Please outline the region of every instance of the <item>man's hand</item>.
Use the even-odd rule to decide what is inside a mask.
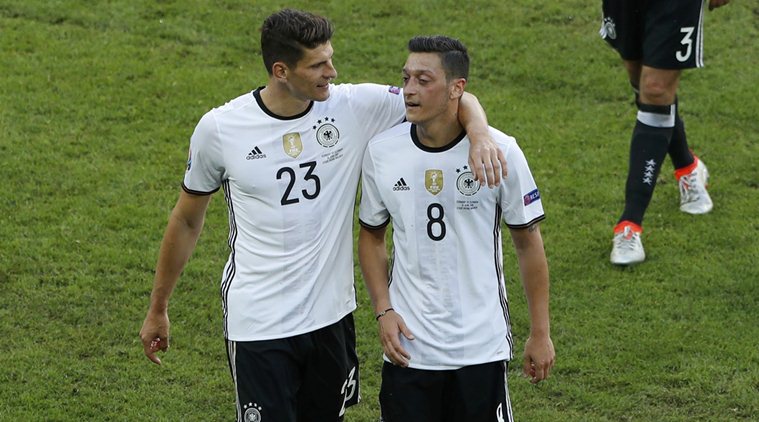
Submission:
[[[414,337],[406,325],[402,317],[394,311],[389,311],[378,319],[379,325],[379,335],[382,345],[384,353],[393,364],[402,367],[407,367],[410,357],[407,351],[400,345],[400,334],[404,335],[409,340],[414,340]]]
[[[170,324],[167,312],[154,313],[149,311],[145,319],[141,330],[140,335],[146,357],[153,362],[160,365],[161,361],[156,354],[159,350],[165,352],[169,349],[169,332]]]
[[[551,368],[553,367],[555,358],[555,351],[550,337],[537,338],[529,337],[525,345],[523,368],[523,376],[530,378],[531,383],[536,384],[549,376]]]
[[[710,11],[714,9],[725,5],[729,3],[729,0],[710,0],[709,3],[709,9]]]
[[[482,185],[487,184],[491,188],[499,185],[502,178],[507,177],[507,168],[505,158],[501,150],[490,136],[486,136],[478,141],[471,143],[468,160],[470,168],[474,174],[476,180]]]

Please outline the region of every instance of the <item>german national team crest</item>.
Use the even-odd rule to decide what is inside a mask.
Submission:
[[[282,139],[283,143],[284,152],[293,158],[297,158],[303,150],[303,146],[301,140],[300,133],[289,133],[284,135]]]
[[[243,422],[262,422],[262,417],[261,413],[262,407],[257,404],[252,403],[248,403],[243,406],[244,413],[243,418]]]
[[[464,166],[463,169],[456,169],[456,172],[460,174],[457,178],[456,185],[459,192],[466,196],[470,196],[475,194],[479,190],[480,186],[479,182],[475,180],[473,173],[468,169],[468,166]]]
[[[617,36],[616,32],[615,23],[611,17],[605,17],[602,22],[602,25],[599,33],[603,39],[610,39],[615,40]]]
[[[313,127],[317,130],[316,137],[319,144],[326,148],[330,148],[338,143],[340,135],[337,127],[333,124],[336,120],[333,118],[326,117],[317,121],[318,126]]]
[[[433,169],[429,169],[425,171],[425,187],[431,194],[436,195],[442,190],[443,186],[443,174],[442,170]]]

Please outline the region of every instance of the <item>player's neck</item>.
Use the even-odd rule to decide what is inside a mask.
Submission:
[[[302,113],[310,106],[311,100],[304,100],[294,97],[288,90],[284,89],[277,84],[270,83],[260,91],[261,99],[268,110],[279,116],[285,117],[294,116]]]
[[[444,116],[428,121],[416,124],[416,132],[419,142],[426,147],[435,148],[439,148],[444,147],[457,139],[463,129],[458,120],[458,116],[455,114],[452,116]]]

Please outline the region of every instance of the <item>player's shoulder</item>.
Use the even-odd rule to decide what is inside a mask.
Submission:
[[[369,142],[369,146],[375,148],[383,148],[388,144],[396,141],[400,138],[405,139],[410,136],[411,123],[406,121],[392,127],[391,128],[381,132],[373,137]]]
[[[502,148],[506,147],[507,148],[513,146],[518,146],[516,139],[514,137],[507,134],[496,128],[489,126],[489,132],[494,141]]]
[[[225,103],[210,110],[207,114],[213,115],[213,116],[218,118],[232,116],[237,113],[244,112],[248,107],[255,106],[256,102],[253,92],[248,92],[230,100]]]
[[[521,150],[517,141],[514,137],[509,135],[494,127],[490,126],[489,128],[489,132],[491,136],[494,141],[504,153],[506,155],[513,152]]]
[[[359,83],[355,84],[351,83],[343,83],[341,84],[334,84],[330,86],[330,100],[341,98],[351,98],[360,99],[367,95],[373,95],[377,96],[390,94],[395,95],[401,95],[401,89],[393,86],[374,83]]]

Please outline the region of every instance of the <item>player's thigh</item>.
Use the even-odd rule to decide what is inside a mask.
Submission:
[[[468,366],[454,371],[452,380],[448,385],[445,392],[445,402],[447,407],[444,411],[443,421],[450,422],[458,421],[481,422],[494,422],[513,421],[508,391],[507,376],[507,363],[503,361],[498,361],[484,364]]]
[[[642,6],[642,2],[638,0],[604,0],[602,4],[602,9],[603,15],[600,33],[603,39],[619,53],[622,59],[633,61],[642,59],[643,53],[643,24],[644,10]]]
[[[302,387],[298,394],[298,422],[329,422],[342,420],[347,408],[357,403],[359,398],[359,368],[358,359],[355,348],[355,330],[352,313],[336,323],[309,334],[311,351],[309,354],[303,377]]]
[[[672,0],[670,1],[649,1],[644,23],[643,64],[651,67],[663,69],[683,69],[699,67],[703,67],[703,24],[704,0]]]
[[[443,392],[448,371],[433,371],[399,367],[385,361],[382,370],[382,379],[379,397],[382,417],[383,422],[440,422],[443,416],[442,412],[444,407]]]
[[[227,341],[229,364],[236,390],[237,422],[263,421],[296,422],[296,397],[300,382],[298,362],[291,343],[288,339],[248,342]]]

